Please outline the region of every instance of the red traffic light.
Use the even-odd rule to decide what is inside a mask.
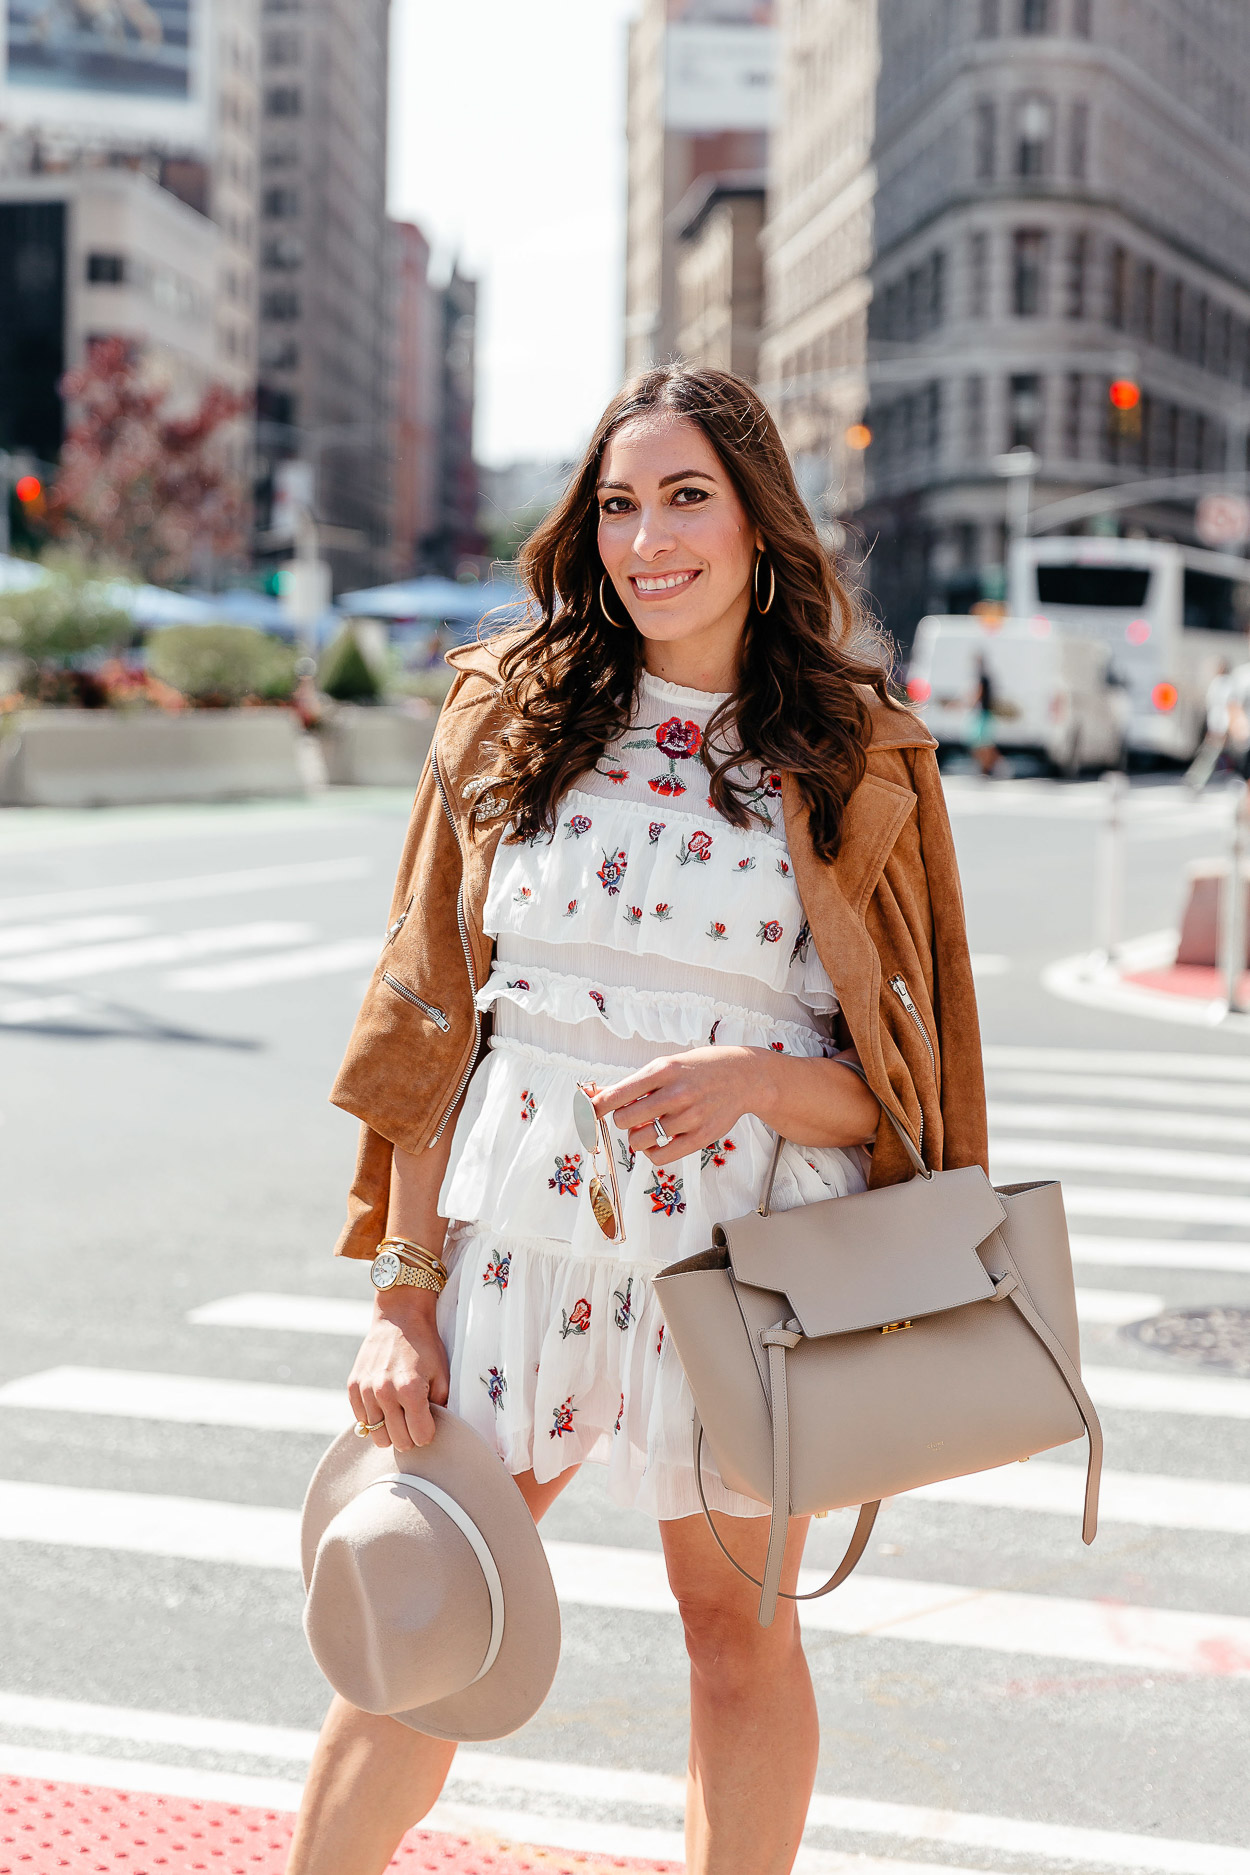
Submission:
[[[43,493],[42,485],[38,477],[31,474],[26,474],[19,477],[14,484],[14,492],[18,500],[24,505],[29,505],[38,501]]]
[[[1136,409],[1140,403],[1141,395],[1140,386],[1132,379],[1120,378],[1110,384],[1108,396],[1112,405],[1116,410],[1126,412]]]

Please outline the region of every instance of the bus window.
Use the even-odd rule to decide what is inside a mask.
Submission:
[[[1041,605],[1066,606],[1089,608],[1140,608],[1145,604],[1150,578],[1150,568],[1039,563],[1036,567],[1038,600]]]
[[[1232,579],[1186,567],[1184,571],[1183,598],[1183,621],[1186,629],[1225,632],[1242,632],[1246,631],[1245,587]]]

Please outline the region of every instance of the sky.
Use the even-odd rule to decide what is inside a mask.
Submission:
[[[453,257],[480,282],[475,446],[479,460],[494,467],[518,460],[567,459],[577,454],[621,376],[623,317],[625,32],[638,0],[396,0],[392,16],[390,213],[417,223],[433,244],[444,275]]]

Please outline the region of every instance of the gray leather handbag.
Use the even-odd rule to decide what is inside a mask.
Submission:
[[[789,1516],[860,1505],[852,1541],[831,1579],[803,1600],[826,1594],[846,1579],[864,1552],[882,1499],[934,1482],[1003,1465],[1088,1435],[1089,1450],[1082,1535],[1087,1544],[1095,1537],[1103,1434],[1081,1377],[1075,1292],[1061,1189],[1056,1181],[992,1187],[980,1166],[930,1172],[901,1125],[892,1121],[917,1175],[904,1183],[773,1213],[770,1196],[784,1140],[778,1137],[757,1212],[713,1227],[711,1249],[668,1267],[654,1279],[660,1306],[695,1399],[694,1454],[700,1497],[717,1541],[734,1566],[708,1511],[701,1470],[703,1428],[727,1487],[772,1506],[772,1521],[763,1581],[758,1620],[767,1627],[775,1615]]]

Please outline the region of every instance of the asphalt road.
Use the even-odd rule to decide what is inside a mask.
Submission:
[[[0,1323],[0,1770],[37,1767],[53,1778],[93,1758],[182,1768],[187,1778],[294,1779],[327,1697],[302,1640],[289,1525],[303,1488],[327,1437],[321,1394],[341,1387],[353,1350],[351,1309],[298,1328],[294,1297],[365,1301],[367,1272],[330,1258],[354,1150],[354,1124],[325,1100],[384,921],[408,803],[400,794],[339,791],[305,804],[0,816],[0,1022],[5,1304]],[[1249,1726],[1250,1374],[1143,1345],[1131,1324],[1179,1308],[1250,1308],[1250,1057],[1244,1037],[1147,1021],[1058,1001],[1038,980],[1048,962],[1089,948],[1101,798],[1095,786],[953,781],[949,787],[979,975],[999,1175],[1029,1177],[1048,1154],[1068,1190],[1088,1363],[1102,1376],[1110,1511],[1094,1549],[1082,1548],[1075,1509],[1079,1446],[994,1476],[977,1502],[923,1496],[888,1504],[860,1575],[808,1632],[824,1735],[808,1866],[834,1868],[833,1851],[863,1851],[885,1862],[1001,1872],[1152,1869],[1219,1875],[1250,1869],[1250,1799],[1243,1773]],[[564,1653],[552,1698],[522,1734],[477,1754],[448,1793],[462,1819],[521,1815],[554,1839],[661,1855],[680,1826],[672,1787],[637,1774],[679,1779],[685,1757],[685,1664],[675,1617],[653,1586],[656,1526],[611,1507],[593,1475],[578,1478],[546,1522],[565,1599]],[[1143,784],[1133,790],[1125,928],[1141,934],[1176,922],[1186,861],[1219,848],[1224,801],[1190,807],[1175,786]],[[289,1389],[288,1431],[268,1426],[276,1394],[243,1392],[239,1382]],[[841,1552],[843,1524],[816,1525],[809,1561]]]

